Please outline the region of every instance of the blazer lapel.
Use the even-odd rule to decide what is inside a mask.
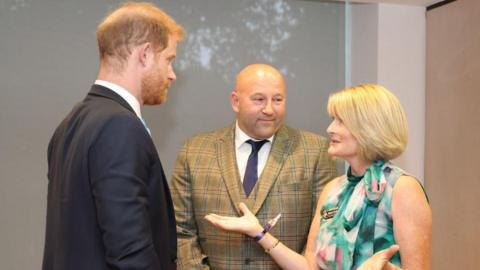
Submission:
[[[217,140],[216,149],[216,153],[221,173],[231,200],[234,205],[237,212],[240,216],[241,213],[238,208],[238,204],[241,202],[241,198],[240,194],[244,191],[239,189],[240,176],[239,176],[237,163],[236,160],[235,148],[234,139],[234,132],[235,126],[235,125],[231,128]]]
[[[270,190],[276,181],[286,158],[290,150],[293,141],[290,137],[288,130],[285,126],[282,126],[277,133],[274,139],[270,153],[267,162],[259,179],[256,185],[259,185],[255,201],[253,202],[249,202],[249,204],[253,204],[253,207],[249,206],[253,214],[256,215],[266,198]]]
[[[91,88],[90,92],[87,94],[90,96],[101,97],[111,99],[117,102],[124,107],[130,111],[135,114],[135,113],[132,107],[119,95],[110,89],[103,86],[97,85],[94,84]]]

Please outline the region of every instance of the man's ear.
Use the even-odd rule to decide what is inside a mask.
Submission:
[[[232,108],[234,112],[238,113],[239,109],[238,110],[239,103],[239,99],[238,92],[235,90],[234,89],[231,93],[230,98]]]
[[[137,49],[138,49],[137,54],[138,61],[142,66],[147,67],[153,63],[154,59],[154,53],[153,48],[150,42],[146,42],[138,46]]]

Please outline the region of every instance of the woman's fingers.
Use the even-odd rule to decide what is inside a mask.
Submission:
[[[246,205],[245,203],[241,202],[238,206],[240,210],[242,213],[243,214],[249,216],[253,216],[253,215]]]
[[[399,250],[399,246],[397,245],[393,245],[388,248],[377,252],[371,257],[362,264],[358,269],[359,270],[383,270],[396,269],[394,265],[390,263],[389,262],[390,258]]]
[[[263,229],[259,223],[257,218],[252,214],[248,208],[244,203],[240,203],[238,206],[243,216],[237,217],[223,216],[211,213],[203,217],[214,226],[217,228],[227,231],[231,231],[243,233],[249,235],[255,235]]]
[[[388,260],[397,252],[399,251],[399,245],[393,245],[388,248],[389,249],[384,250],[384,257]]]

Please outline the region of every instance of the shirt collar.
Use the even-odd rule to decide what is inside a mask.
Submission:
[[[101,80],[96,80],[95,83],[97,85],[103,86],[113,91],[119,95],[131,106],[135,113],[140,119],[142,118],[141,113],[141,109],[139,101],[127,90],[124,88],[116,84],[107,81]]]
[[[235,148],[237,149],[241,146],[248,140],[250,139],[255,141],[259,141],[256,139],[254,139],[247,135],[238,125],[238,121],[236,121],[235,132]],[[269,138],[266,139],[271,143],[273,140],[275,135],[273,135]]]

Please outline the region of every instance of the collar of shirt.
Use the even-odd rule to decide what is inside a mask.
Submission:
[[[140,105],[139,101],[128,91],[124,88],[116,84],[106,81],[100,80],[96,80],[95,83],[97,85],[103,86],[113,91],[122,97],[132,108],[137,116],[141,119],[142,119]]]
[[[245,142],[249,139],[255,140],[250,137],[242,131],[239,127],[237,121],[235,129],[235,152],[238,170],[240,176],[240,180],[243,182],[246,167],[249,156],[251,152],[251,145]],[[274,136],[268,138],[268,142],[262,147],[258,153],[258,165],[257,170],[258,176],[259,178],[262,173],[268,159],[269,152],[270,152]]]
[[[247,135],[238,125],[238,121],[236,122],[235,133],[235,147],[237,151],[241,146],[245,144],[246,141],[250,139],[254,141],[259,141],[256,139],[254,139]],[[273,141],[275,135],[272,135],[271,137],[267,139],[269,144],[271,144]]]

